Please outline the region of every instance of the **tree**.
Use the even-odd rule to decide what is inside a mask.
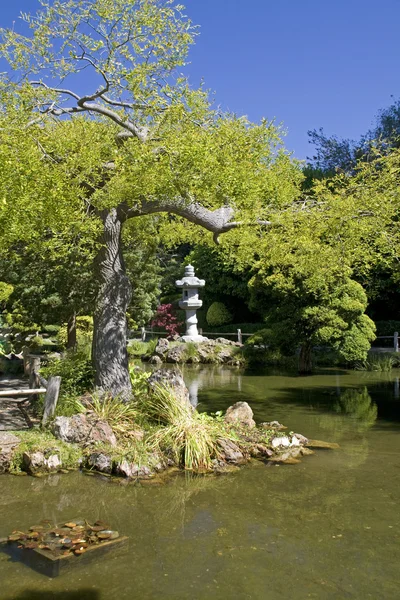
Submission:
[[[35,180],[35,197],[45,191],[44,178],[53,187],[54,179],[71,182],[60,207],[47,201],[46,225],[55,220],[56,227],[76,207],[77,220],[87,215],[102,226],[100,249],[95,261],[95,272],[99,284],[94,317],[93,357],[97,386],[117,394],[130,392],[126,342],[126,312],[131,296],[131,285],[126,274],[121,242],[122,226],[131,218],[157,213],[167,213],[201,226],[217,237],[243,223],[254,223],[268,214],[269,204],[277,206],[292,200],[301,176],[298,167],[281,148],[280,130],[265,120],[259,125],[212,109],[204,90],[192,90],[178,70],[183,67],[189,46],[193,42],[196,30],[182,12],[183,8],[169,0],[57,0],[50,5],[43,1],[43,10],[35,16],[22,15],[30,27],[30,35],[20,35],[14,30],[3,30],[2,55],[20,75],[18,85],[7,85],[14,95],[8,102],[7,122],[15,112],[13,136],[26,146],[34,140],[37,147],[29,180]],[[72,140],[74,130],[64,121],[68,117],[80,117],[78,124],[87,135],[84,146],[69,144],[67,152],[60,142],[60,130]],[[22,196],[14,195],[18,212],[30,202],[29,189]],[[8,206],[7,220],[18,222],[16,229],[21,230],[19,216]],[[93,80],[93,88],[80,92],[81,86]],[[17,110],[22,106],[29,117],[21,119]],[[9,183],[15,184],[16,176],[8,169]],[[37,171],[38,161],[46,174]],[[72,198],[69,206],[64,202],[67,197]]]
[[[367,305],[367,297],[361,286],[350,278],[351,270],[338,260],[337,254],[333,248],[303,237],[297,244],[287,248],[287,252],[277,254],[259,266],[258,272],[249,283],[253,296],[253,303],[259,310],[263,308],[266,322],[270,330],[270,342],[290,354],[299,347],[299,372],[306,374],[312,371],[312,351],[314,346],[328,346],[336,350],[345,361],[352,362],[365,359],[371,342],[375,337],[375,325],[365,313]]]

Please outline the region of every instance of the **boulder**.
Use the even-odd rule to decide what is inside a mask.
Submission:
[[[89,467],[100,472],[105,473],[111,473],[112,469],[112,460],[110,456],[106,454],[102,453],[93,453],[89,455],[87,463]]]
[[[152,472],[150,468],[146,466],[140,466],[135,463],[131,463],[126,460],[117,463],[115,471],[117,475],[124,477],[131,478],[147,478],[151,476]]]
[[[168,352],[170,348],[169,341],[165,338],[159,338],[154,353],[156,355],[160,358],[164,358]]]
[[[227,346],[233,346],[237,347],[242,345],[238,342],[221,337],[215,340],[215,344],[221,344]]]
[[[56,438],[60,439],[68,443],[75,443],[89,445],[99,442],[107,443],[113,446],[117,446],[117,441],[111,427],[107,422],[97,419],[95,415],[76,414],[71,417],[56,417],[53,423],[52,431]]]
[[[308,438],[307,438],[301,434],[295,433],[294,433],[292,438],[292,442],[294,437],[297,438],[297,439],[301,445],[304,445],[308,443],[309,442]]]
[[[20,443],[20,439],[14,435],[4,431],[0,431],[0,474],[4,473],[9,471],[11,460],[12,454],[15,447]]]
[[[225,422],[227,423],[236,424],[244,427],[253,428],[256,426],[255,422],[253,419],[253,412],[251,408],[247,402],[238,402],[228,408],[225,415]]]
[[[159,385],[162,385],[171,388],[176,398],[181,402],[188,405],[189,407],[193,409],[189,397],[189,391],[185,384],[182,376],[178,370],[163,368],[153,372],[148,381],[148,385],[151,392]]]
[[[170,348],[166,356],[166,362],[169,363],[180,363],[185,362],[186,348],[184,343],[177,346],[172,346],[174,347]]]
[[[245,458],[239,447],[233,442],[231,440],[223,439],[218,440],[218,445],[220,450],[221,458],[223,461],[235,464],[239,464],[245,461]]]
[[[159,357],[161,356],[155,355],[154,355],[150,357],[148,361],[150,364],[157,365],[157,366],[162,364],[163,362],[162,358]]]

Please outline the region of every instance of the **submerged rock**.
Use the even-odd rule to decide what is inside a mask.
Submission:
[[[273,421],[269,422],[264,422],[259,425],[259,427],[266,429],[273,429],[278,430],[278,431],[287,429],[287,427],[281,424],[277,421]]]
[[[52,427],[52,431],[56,438],[68,443],[75,443],[89,445],[99,442],[107,443],[113,446],[117,446],[117,441],[110,425],[106,422],[98,419],[94,416],[88,416],[84,414],[77,414],[70,417],[66,417],[62,416],[55,419]]]
[[[239,425],[244,427],[253,428],[257,425],[256,424],[253,418],[253,412],[251,408],[247,402],[238,402],[228,408],[225,415],[225,422],[227,423]]]
[[[338,449],[340,448],[339,444],[317,440],[308,440],[307,444],[306,444],[308,448],[321,449]]]
[[[162,358],[159,357],[161,356],[155,355],[154,355],[150,357],[148,362],[151,364],[156,365],[160,365],[163,363]]]

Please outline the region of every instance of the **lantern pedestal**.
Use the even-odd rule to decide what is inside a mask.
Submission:
[[[194,267],[190,265],[185,267],[185,273],[183,279],[175,281],[178,288],[182,288],[182,299],[179,303],[180,308],[185,311],[186,329],[185,335],[181,337],[181,341],[199,343],[207,340],[208,339],[198,334],[197,323],[198,323],[196,313],[197,309],[201,308],[202,302],[199,298],[199,288],[204,287],[205,281],[200,279],[195,276]]]

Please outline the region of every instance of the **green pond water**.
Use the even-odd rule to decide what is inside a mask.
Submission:
[[[44,518],[59,522],[79,516],[92,520],[101,519],[130,538],[129,548],[120,556],[108,556],[88,565],[78,565],[74,571],[51,580],[0,553],[0,598],[10,600],[39,598],[109,600],[119,599],[212,600],[307,599],[400,599],[400,409],[399,372],[384,374],[329,371],[308,377],[301,377],[242,372],[225,368],[184,369],[193,398],[198,397],[200,410],[223,410],[235,401],[244,400],[251,404],[257,421],[277,419],[290,429],[312,438],[338,442],[341,450],[317,452],[297,465],[269,466],[259,461],[227,476],[215,477],[178,476],[162,487],[110,483],[107,479],[75,473],[44,478],[0,476],[0,538],[14,529],[24,529]]]

